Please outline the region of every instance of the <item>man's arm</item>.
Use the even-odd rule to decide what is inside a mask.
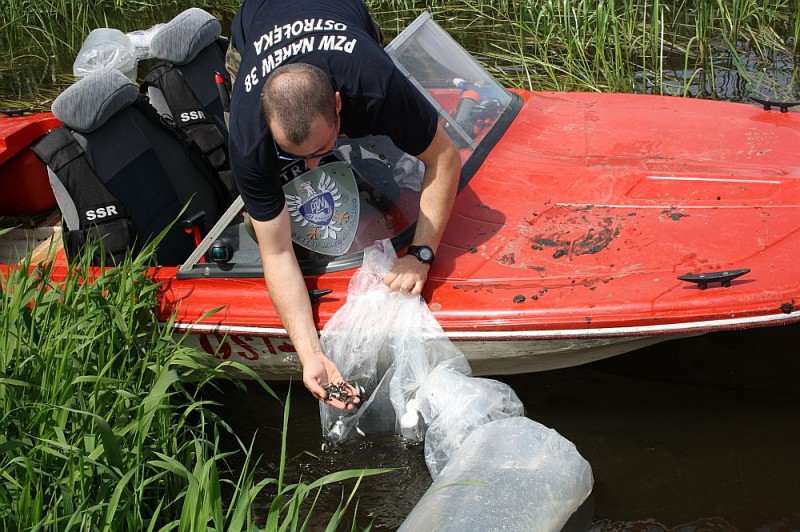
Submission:
[[[437,250],[449,218],[456,195],[461,166],[460,156],[456,148],[445,131],[439,126],[431,143],[425,151],[417,156],[425,165],[425,170],[420,199],[420,211],[414,236],[412,240],[412,245],[425,245]],[[430,266],[419,261],[416,257],[406,255],[398,260],[384,280],[391,290],[408,292],[419,296],[425,283]]]
[[[315,325],[308,290],[292,247],[290,224],[288,209],[285,205],[282,211],[275,219],[266,222],[251,220],[257,237],[268,291],[284,327],[287,331],[303,368],[303,383],[317,399],[325,401],[327,394],[323,387],[326,383],[338,384],[343,381],[339,369],[325,356]],[[346,408],[345,403],[331,399],[328,403],[337,408]]]

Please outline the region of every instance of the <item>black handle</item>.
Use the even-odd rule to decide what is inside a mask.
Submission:
[[[310,289],[308,291],[310,299],[312,304],[318,304],[321,298],[328,294],[332,293],[332,289]]]
[[[712,272],[696,274],[691,273],[679,276],[678,277],[679,280],[696,283],[700,290],[705,290],[710,282],[720,282],[722,287],[730,287],[732,280],[750,272],[750,269],[738,269],[736,270],[729,270],[718,272]]]

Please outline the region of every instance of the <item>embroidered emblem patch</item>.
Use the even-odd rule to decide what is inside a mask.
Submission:
[[[337,256],[346,253],[354,239],[358,225],[360,210],[358,190],[353,173],[349,165],[343,162],[332,162],[298,176],[283,187],[291,220],[292,238],[294,242],[303,247],[322,254]]]

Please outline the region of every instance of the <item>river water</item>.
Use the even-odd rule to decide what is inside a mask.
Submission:
[[[800,530],[800,357],[800,325],[745,331],[733,331],[671,341],[588,365],[555,371],[497,378],[511,385],[525,405],[527,416],[554,429],[573,442],[592,467],[595,481],[593,493],[576,524],[576,529],[597,532],[732,532],[736,531],[777,532]],[[287,480],[310,482],[330,472],[367,467],[394,467],[397,471],[364,480],[358,491],[359,509],[356,521],[360,530],[371,522],[374,530],[396,530],[431,483],[421,445],[409,445],[392,438],[323,450],[317,403],[300,384],[273,384],[279,397],[291,393],[291,414],[289,426]],[[282,406],[253,385],[245,391],[226,389],[223,412],[244,442],[253,437],[256,454],[261,456],[260,476],[277,477]],[[351,484],[324,491],[313,518],[321,529],[334,509],[350,489]]]

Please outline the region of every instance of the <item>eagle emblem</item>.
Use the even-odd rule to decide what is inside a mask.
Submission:
[[[311,225],[320,231],[313,233],[323,239],[336,238],[341,227],[336,225],[334,218],[336,208],[341,206],[341,195],[336,184],[328,174],[323,172],[317,186],[317,191],[309,180],[300,182],[300,195],[286,194],[289,213],[292,219],[302,227]]]
[[[297,244],[317,252],[330,255],[339,255],[345,253],[352,243],[358,225],[359,209],[358,191],[352,171],[346,163],[335,162],[321,166],[314,170],[304,173],[285,185],[284,190],[292,227],[292,238]]]

